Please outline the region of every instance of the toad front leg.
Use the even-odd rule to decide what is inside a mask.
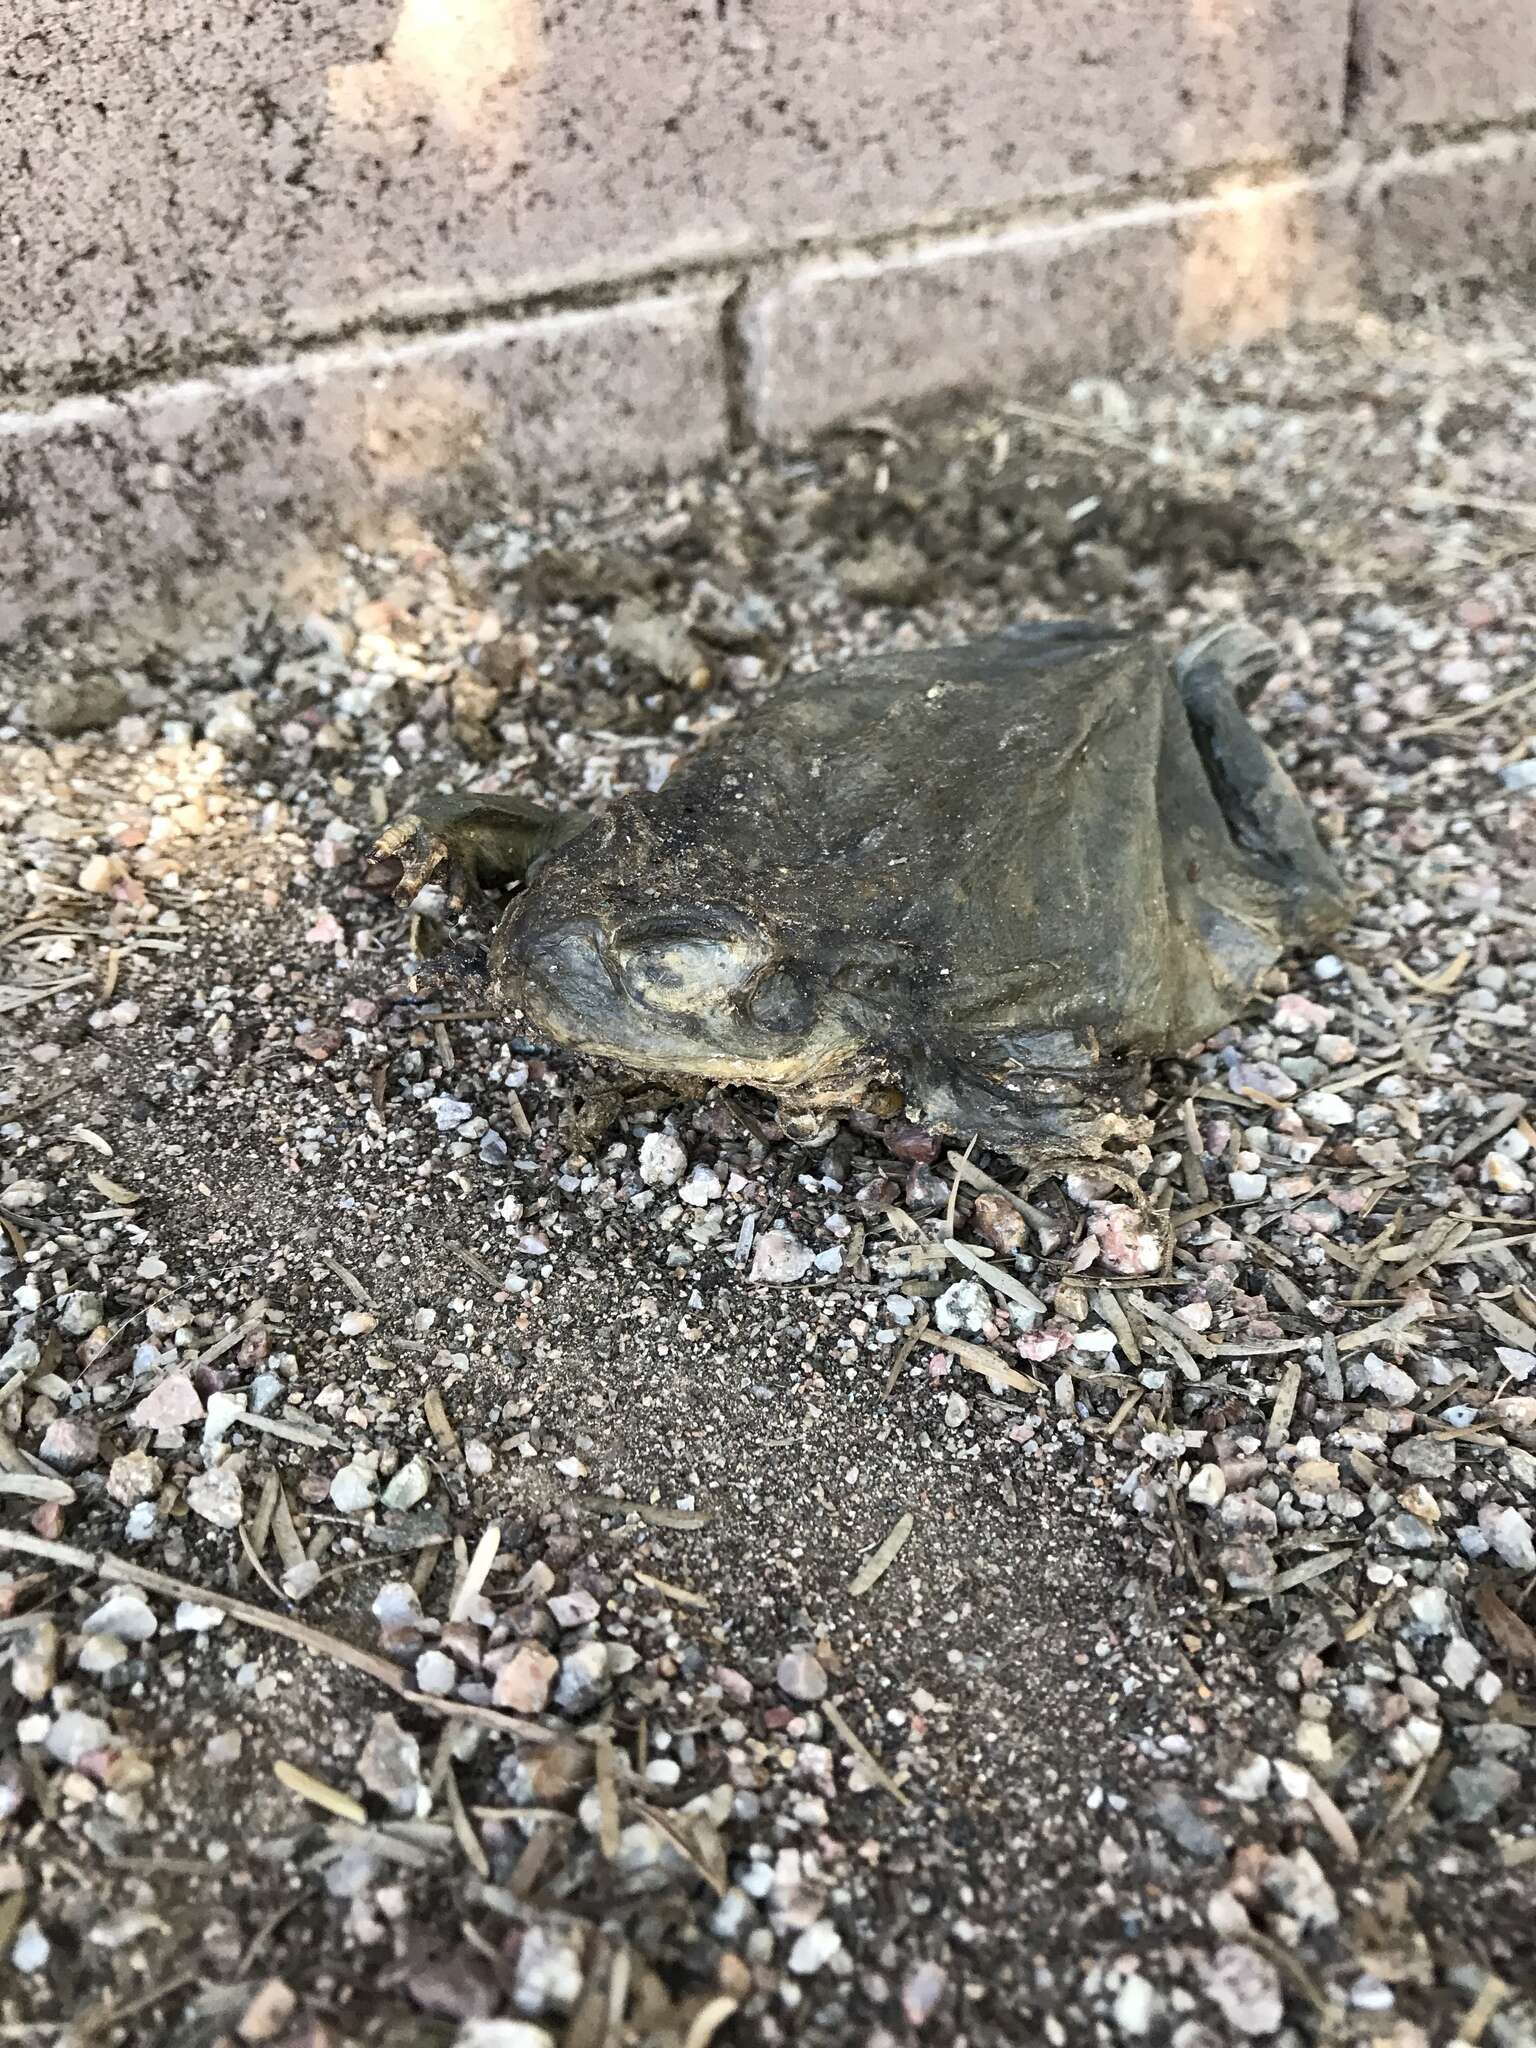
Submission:
[[[583,818],[556,814],[517,796],[471,794],[462,796],[427,797],[386,827],[372,848],[375,860],[400,862],[400,876],[394,887],[395,901],[408,905],[432,877],[440,875],[455,910],[481,891],[525,879],[543,856],[577,835],[587,823]]]

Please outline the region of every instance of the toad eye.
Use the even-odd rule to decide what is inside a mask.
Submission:
[[[633,999],[657,1008],[686,1015],[739,990],[766,965],[770,956],[767,942],[751,927],[721,920],[658,922],[619,934],[613,950],[623,984]]]
[[[801,975],[793,967],[781,967],[760,981],[751,991],[745,1008],[754,1024],[767,1031],[779,1034],[802,1034],[809,1030],[814,1020],[815,1005]]]

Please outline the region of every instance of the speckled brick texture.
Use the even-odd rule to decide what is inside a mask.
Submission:
[[[1409,127],[1459,127],[1536,113],[1536,0],[1359,0],[1354,51],[1357,94],[1356,126],[1378,139]]]
[[[1095,218],[931,243],[904,255],[805,265],[750,303],[744,321],[753,425],[768,439],[795,439],[866,404],[893,403],[941,388],[1013,387],[1146,359],[1153,354],[1251,339],[1297,321],[1334,317],[1352,307],[1355,294],[1354,236],[1345,181],[1302,180],[1175,204],[1150,204]]]
[[[30,625],[127,614],[171,621],[216,588],[268,590],[343,535],[699,459],[744,430],[789,440],[864,408],[961,386],[1020,385],[1262,334],[1471,273],[1529,272],[1536,261],[1536,0],[859,0],[820,10],[792,0],[201,0],[0,0],[0,180],[14,198],[0,246],[0,640]]]
[[[1428,281],[1496,277],[1536,279],[1536,133],[1445,145],[1422,155],[1391,160],[1375,169],[1363,184],[1360,201],[1364,282],[1372,293],[1388,301],[1416,294]]]
[[[721,293],[699,293],[517,323],[500,323],[391,347],[349,348],[158,388],[126,399],[72,399],[39,416],[0,416],[0,639],[0,644],[35,621],[135,611],[148,629],[177,631],[223,592],[272,593],[341,539],[388,533],[419,519],[443,529],[481,509],[648,470],[667,471],[714,455],[727,440],[727,405],[720,344]]]
[[[0,181],[11,194],[46,183],[46,202],[12,214],[0,243],[1,377],[29,399],[184,373],[223,353],[342,330],[365,317],[490,313],[554,288],[830,237],[841,239],[1013,208],[1044,193],[1082,192],[1328,145],[1340,131],[1346,23],[1342,0],[1273,0],[1237,7],[1205,0],[924,0],[818,8],[796,0],[727,0],[691,7],[660,0],[272,0],[257,7],[226,0],[42,0],[0,25]]]

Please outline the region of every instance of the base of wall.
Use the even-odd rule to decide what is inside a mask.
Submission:
[[[478,325],[446,335],[351,346],[114,397],[70,400],[40,414],[0,413],[0,645],[42,624],[85,627],[100,619],[179,637],[193,615],[210,615],[235,594],[261,599],[304,577],[308,563],[343,540],[382,541],[404,520],[462,524],[484,507],[690,465],[721,451],[729,437],[720,343],[725,286],[594,310]]]
[[[745,315],[750,417],[763,439],[787,440],[826,426],[860,409],[918,398],[948,388],[1004,387],[1032,378],[1047,383],[1172,351],[1196,352],[1269,334],[1295,322],[1347,317],[1359,296],[1349,177],[1337,173],[1172,202],[1152,202],[1071,220],[1026,223],[993,233],[931,239],[908,250],[805,265],[752,299]]]
[[[71,400],[39,413],[0,413],[0,645],[42,628],[174,636],[236,593],[246,602],[275,595],[341,540],[381,540],[400,522],[463,523],[485,509],[687,466],[723,451],[735,435],[789,441],[862,410],[953,389],[1012,386],[1256,339],[1295,323],[1346,319],[1365,302],[1420,291],[1443,279],[1536,270],[1536,133],[1513,133],[1175,199],[1145,200],[1066,218],[1046,214],[965,233],[913,235],[837,256],[785,258],[603,306],[492,322],[404,340],[384,338],[114,397]]]

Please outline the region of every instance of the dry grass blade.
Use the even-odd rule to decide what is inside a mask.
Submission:
[[[571,1496],[574,1502],[605,1514],[633,1514],[648,1525],[678,1531],[696,1531],[709,1527],[717,1517],[714,1509],[683,1510],[613,1495],[588,1493]]]
[[[1284,1356],[1311,1349],[1311,1340],[1304,1338],[1272,1340],[1265,1339],[1243,1342],[1226,1342],[1207,1345],[1211,1359],[1258,1359]]]
[[[982,1258],[971,1248],[947,1236],[942,1242],[942,1248],[949,1258],[975,1274],[999,1293],[1042,1316],[1047,1313],[1046,1306],[1034,1293],[1011,1273]]]
[[[448,1418],[439,1390],[433,1386],[423,1400],[423,1411],[430,1430],[441,1451],[456,1463],[460,1461],[460,1449],[458,1439]]]
[[[198,1352],[195,1363],[200,1366],[206,1366],[233,1349],[254,1333],[265,1330],[266,1325],[258,1319],[248,1321],[223,1334]]]
[[[127,2020],[177,1996],[191,1987],[206,1981],[200,1971],[179,1973],[156,1984],[139,1995],[118,2005],[108,1997],[71,2020],[68,2034],[60,2036],[61,2048],[80,2048],[104,2032],[115,2032]],[[24,1903],[24,1894],[14,1894],[20,1903]]]
[[[322,1425],[294,1422],[285,1417],[263,1415],[246,1411],[239,1418],[241,1427],[249,1427],[260,1433],[307,1448],[319,1449],[343,1447],[343,1440]]]
[[[242,1552],[240,1565],[254,1572],[277,1600],[285,1598],[280,1587],[274,1582],[261,1561],[260,1553],[244,1522],[237,1525],[237,1532]],[[237,1567],[237,1584],[239,1581],[239,1567]]]
[[[342,1847],[361,1850],[382,1860],[391,1861],[411,1870],[427,1872],[438,1866],[442,1859],[415,1843],[401,1839],[387,1829],[358,1825],[345,1821],[337,1821],[326,1829],[327,1838]]]
[[[1424,1340],[1416,1325],[1433,1317],[1434,1306],[1428,1295],[1419,1295],[1382,1320],[1337,1338],[1338,1353],[1347,1354],[1380,1344],[1395,1350],[1405,1349]]]
[[[490,1878],[492,1867],[465,1809],[453,1767],[449,1760],[443,1778],[443,1790],[453,1832],[468,1862],[483,1881]]]
[[[728,1873],[724,1855],[718,1840],[707,1821],[700,1822],[682,1813],[665,1811],[637,1799],[633,1808],[704,1880],[719,1897],[728,1888]]]
[[[1419,725],[1402,728],[1400,738],[1426,737],[1483,720],[1536,692],[1536,678],[1532,678],[1482,702],[1455,713],[1449,713]],[[1536,508],[1501,504],[1497,501],[1478,501],[1478,509],[1496,509],[1529,519],[1536,519]]]
[[[1180,1116],[1184,1137],[1184,1171],[1186,1191],[1192,1204],[1198,1206],[1209,1201],[1209,1187],[1202,1165],[1203,1144],[1198,1126],[1197,1116],[1193,1099],[1186,1096],[1181,1106]]]
[[[1182,1350],[1199,1358],[1208,1359],[1214,1356],[1214,1346],[1200,1333],[1192,1329],[1190,1325],[1145,1299],[1141,1293],[1127,1297],[1136,1311],[1161,1336],[1170,1340]]]
[[[978,1191],[995,1195],[1006,1201],[1035,1228],[1050,1227],[1052,1220],[1048,1213],[996,1180],[982,1169],[975,1166],[968,1156],[951,1150],[946,1155],[946,1162],[964,1184]]]
[[[1234,1932],[1234,1939],[1247,1945],[1266,1957],[1301,1990],[1316,2012],[1326,2017],[1334,2011],[1331,2003],[1315,1978],[1289,1950],[1269,1937],[1253,1929]]]
[[[1392,1291],[1399,1292],[1418,1278],[1420,1274],[1442,1257],[1457,1248],[1474,1231],[1476,1219],[1457,1216],[1443,1219],[1439,1225],[1432,1226],[1411,1247],[1403,1247],[1408,1256],[1390,1282]]]
[[[1135,1331],[1111,1288],[1100,1286],[1093,1297],[1093,1307],[1114,1333],[1118,1344],[1126,1359],[1132,1365],[1138,1367],[1142,1364],[1141,1346]]]
[[[1340,1857],[1347,1863],[1359,1862],[1360,1850],[1358,1840],[1348,1821],[1329,1793],[1314,1779],[1309,1787],[1308,1798],[1320,1825],[1328,1835]]]
[[[353,1273],[338,1260],[329,1254],[323,1252],[319,1254],[321,1261],[344,1286],[359,1305],[372,1310],[375,1305],[365,1286]]]
[[[884,1540],[870,1553],[848,1583],[848,1591],[855,1596],[861,1596],[869,1592],[897,1558],[912,1533],[914,1522],[911,1513],[903,1513]]]
[[[881,1399],[889,1399],[913,1351],[928,1329],[928,1319],[924,1314],[895,1346]]]
[[[1500,1596],[1490,1584],[1482,1583],[1475,1587],[1472,1594],[1473,1604],[1489,1635],[1504,1655],[1513,1663],[1536,1670],[1536,1632]]]
[[[270,1527],[273,1544],[285,1569],[291,1569],[305,1562],[306,1554],[299,1537],[287,1497],[279,1481],[277,1496],[274,1502]]]
[[[854,1731],[834,1700],[823,1700],[821,1711],[856,1759],[867,1778],[887,1792],[904,1808],[911,1809],[912,1802]]]
[[[1147,1346],[1169,1356],[1181,1376],[1191,1383],[1201,1379],[1200,1368],[1180,1337],[1164,1325],[1172,1319],[1160,1318],[1157,1322],[1143,1313],[1144,1297],[1138,1292],[1128,1298],[1136,1303],[1135,1318],[1141,1325],[1141,1333]]]
[[[280,1483],[275,1471],[270,1470],[265,1474],[255,1511],[242,1526],[242,1547],[245,1554],[236,1562],[235,1583],[239,1585],[252,1565],[258,1570],[270,1536],[272,1520],[280,1490]]]
[[[1494,1302],[1478,1302],[1478,1313],[1489,1330],[1506,1344],[1522,1350],[1536,1350],[1536,1327],[1513,1315]]]
[[[1277,1389],[1264,1441],[1266,1450],[1276,1450],[1287,1441],[1290,1424],[1300,1390],[1302,1373],[1299,1361],[1293,1360],[1286,1368]]]
[[[1042,1390],[1040,1382],[1017,1371],[984,1347],[930,1328],[924,1332],[923,1341],[947,1352],[968,1369],[1021,1391],[1038,1393]]]
[[[404,1689],[401,1670],[386,1659],[363,1650],[301,1622],[271,1612],[236,1597],[103,1553],[97,1553],[12,1530],[0,1530],[0,1549],[41,1557],[110,1582],[125,1584],[196,1604],[212,1605],[248,1625],[284,1637],[319,1654],[350,1665],[398,1691]]]
[[[1491,1971],[1486,1976],[1472,2005],[1459,2028],[1453,2048],[1461,2048],[1461,2044],[1467,2044],[1467,2048],[1475,2048],[1499,2007],[1509,1995],[1510,1986]]]
[[[1453,1166],[1460,1164],[1504,1133],[1524,1114],[1528,1102],[1523,1095],[1513,1094],[1494,1098],[1495,1112],[1453,1151],[1449,1164]]]
[[[76,1497],[75,1489],[66,1481],[43,1474],[24,1471],[0,1471],[0,1496],[10,1496],[37,1502],[65,1505],[72,1503]]]
[[[666,1598],[678,1604],[701,1610],[710,1610],[713,1604],[707,1597],[636,1567],[630,1572],[637,1582],[659,1592]]]
[[[452,1623],[466,1622],[479,1598],[501,1543],[501,1525],[493,1523],[484,1531],[452,1602],[449,1618]]]
[[[594,1749],[594,1771],[599,1813],[598,1839],[604,1858],[611,1863],[618,1854],[621,1831],[617,1784],[616,1760],[611,1732],[605,1728],[599,1732]]]
[[[721,2028],[739,2010],[739,2000],[721,1992],[709,1999],[694,2015],[683,2038],[683,2048],[707,2048]]]
[[[274,1760],[273,1772],[279,1781],[297,1796],[344,1820],[359,1826],[367,1825],[367,1814],[361,1803],[285,1759]]]
[[[944,1233],[945,1239],[952,1239],[954,1235],[956,1214],[961,1178],[958,1166],[952,1168],[950,1187],[945,1212]],[[963,1158],[968,1162],[976,1144],[976,1138],[974,1134],[967,1145]]]
[[[487,1262],[469,1247],[453,1241],[447,1247],[465,1267],[493,1289],[500,1287],[500,1281]]]
[[[1267,1588],[1238,1596],[1241,1605],[1282,1593],[1321,1577],[1336,1569],[1356,1553],[1352,1547],[1313,1557],[1277,1575]]]

